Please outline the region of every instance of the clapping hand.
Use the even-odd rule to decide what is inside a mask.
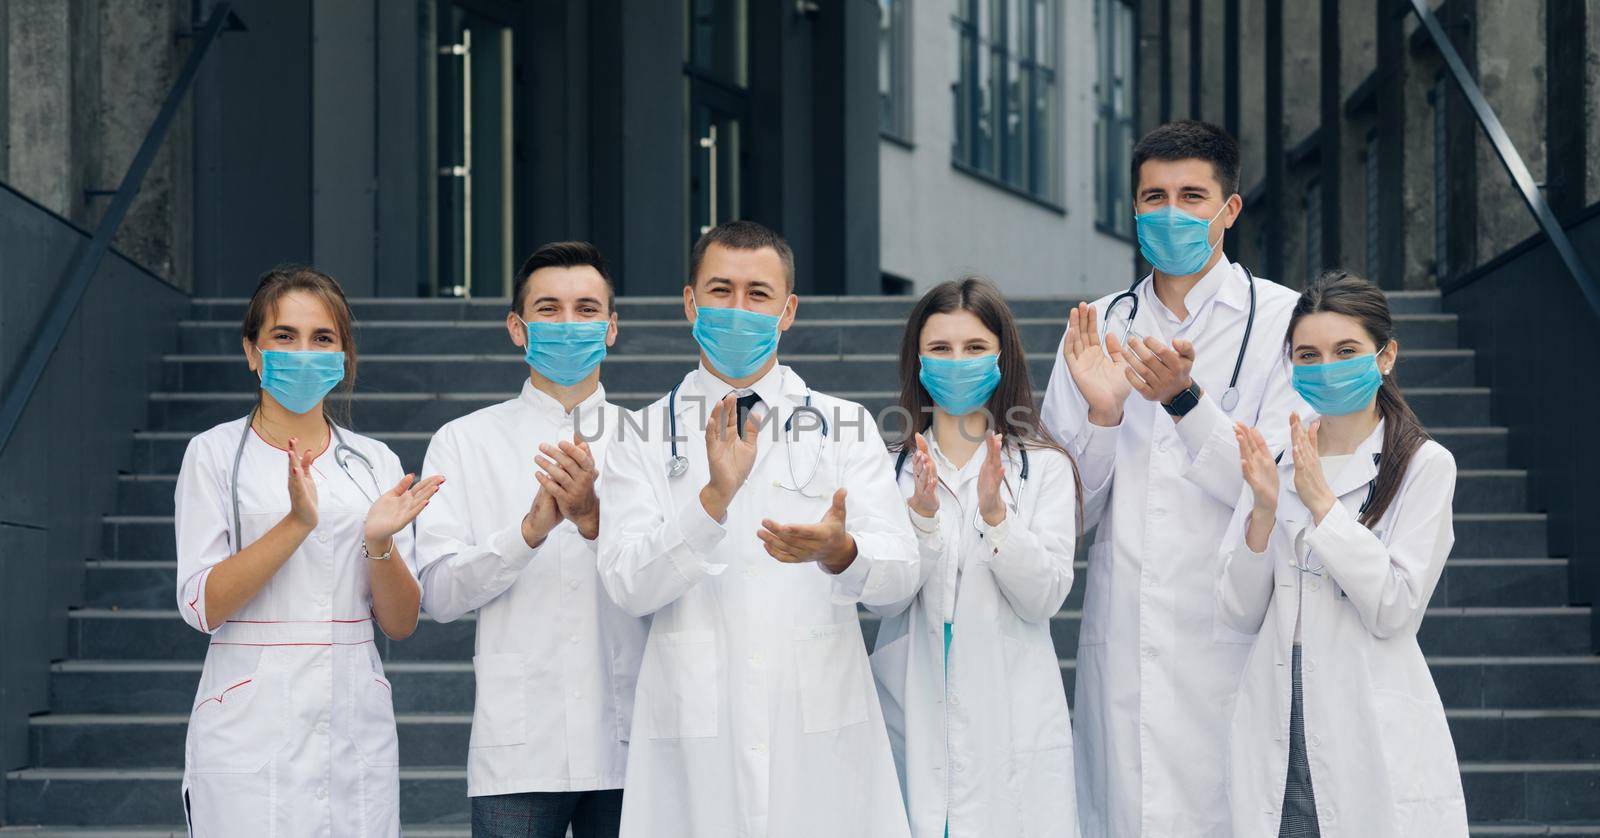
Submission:
[[[747,417],[742,430],[739,426],[735,397],[730,393],[713,408],[705,429],[705,442],[710,480],[700,493],[702,504],[713,518],[721,522],[726,516],[727,506],[749,476],[757,451],[758,426],[753,416]]]
[[[937,468],[932,460],[927,441],[922,434],[918,432],[914,437],[915,449],[911,457],[914,480],[914,490],[912,495],[907,501],[908,506],[916,513],[926,518],[936,517],[939,507],[939,503],[936,491],[938,483]]]
[[[598,473],[596,463],[588,446],[575,430],[572,441],[563,440],[558,445],[540,444],[539,449],[543,456],[536,457],[535,462],[543,471],[535,474],[542,491],[552,497],[561,516],[574,523],[583,537],[590,540],[597,538],[599,522],[599,502],[594,488]]]
[[[996,433],[990,433],[985,442],[986,456],[980,467],[978,486],[979,512],[988,526],[998,526],[1006,517],[1005,506],[1000,495],[1000,488],[1004,480],[1004,462],[1001,451],[1001,437]]]
[[[408,473],[390,490],[379,497],[369,509],[364,528],[364,536],[369,544],[385,544],[397,533],[409,525],[426,506],[445,481],[443,475],[435,475],[418,482],[414,474]]]
[[[1241,468],[1243,479],[1253,492],[1253,509],[1262,513],[1269,520],[1275,515],[1279,492],[1279,477],[1277,464],[1262,435],[1255,429],[1236,422],[1234,429],[1240,452]]]
[[[1317,449],[1317,436],[1321,420],[1313,422],[1309,428],[1304,427],[1297,413],[1292,412],[1290,416],[1291,447],[1295,469],[1294,478],[1295,488],[1301,500],[1312,513],[1318,525],[1336,501],[1322,469],[1321,459]]]
[[[1148,401],[1168,405],[1178,394],[1192,385],[1191,371],[1196,357],[1194,345],[1189,341],[1177,338],[1169,345],[1155,338],[1143,337],[1132,340],[1124,353],[1129,369],[1127,377],[1132,386]]]
[[[846,530],[846,489],[836,490],[829,508],[820,521],[814,524],[780,524],[770,519],[764,519],[757,534],[769,554],[778,560],[787,563],[818,562],[834,573],[841,572],[850,566],[857,554],[855,541]]]

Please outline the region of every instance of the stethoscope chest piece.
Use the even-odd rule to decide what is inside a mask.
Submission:
[[[688,458],[679,454],[673,456],[668,459],[666,471],[669,478],[677,478],[685,474],[688,469]]]
[[[1240,396],[1237,387],[1230,386],[1223,394],[1220,400],[1220,405],[1223,411],[1228,412],[1233,411],[1238,404]]]

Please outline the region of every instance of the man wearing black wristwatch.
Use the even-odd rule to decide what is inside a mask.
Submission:
[[[1085,490],[1086,526],[1099,525],[1088,559],[1087,586],[1077,654],[1074,712],[1075,764],[1081,834],[1085,836],[1232,836],[1225,783],[1226,735],[1234,691],[1253,636],[1235,633],[1214,614],[1221,538],[1243,490],[1233,422],[1259,427],[1280,448],[1290,409],[1305,410],[1291,388],[1284,334],[1297,293],[1255,276],[1224,256],[1222,240],[1241,210],[1238,145],[1221,128],[1186,120],[1158,127],[1140,141],[1131,160],[1140,251],[1155,270],[1126,291],[1073,310],[1044,402],[1043,423],[1078,459]]]

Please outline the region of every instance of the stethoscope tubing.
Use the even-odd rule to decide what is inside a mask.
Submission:
[[[230,483],[231,506],[233,521],[232,535],[235,554],[242,549],[242,523],[238,482],[243,452],[250,433],[256,413],[254,407],[247,417],[237,446],[232,468]],[[340,468],[362,494],[372,502],[376,502],[376,495],[369,496],[356,479],[348,464],[351,457],[360,461],[366,469],[377,494],[382,495],[382,489],[376,478],[375,469],[367,457],[347,444],[339,427],[330,420],[329,425],[334,436],[335,446],[333,455]]]
[[[1249,307],[1246,325],[1228,386],[1228,393],[1233,393],[1236,401],[1237,385],[1253,329],[1253,325],[1256,312],[1257,296],[1253,275],[1248,268],[1240,265],[1245,274],[1249,289]],[[1130,303],[1128,322],[1130,330],[1139,312],[1140,306],[1137,290],[1145,278],[1140,277],[1126,290],[1113,297],[1106,307],[1106,315],[1108,326],[1111,313],[1119,303],[1125,299]],[[1231,409],[1232,405],[1225,405],[1224,409]]]

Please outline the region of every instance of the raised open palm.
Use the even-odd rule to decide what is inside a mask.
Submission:
[[[1102,348],[1096,310],[1092,305],[1080,303],[1069,312],[1069,324],[1062,351],[1073,381],[1093,412],[1120,415],[1122,406],[1132,389],[1120,340],[1108,331]]]

